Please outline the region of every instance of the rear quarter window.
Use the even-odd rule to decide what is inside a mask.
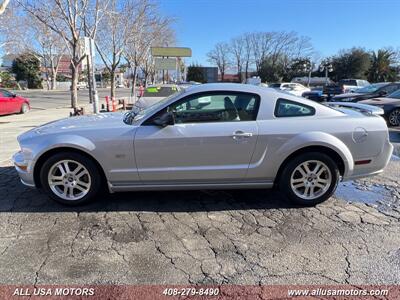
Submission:
[[[315,115],[315,108],[301,103],[290,100],[279,98],[276,103],[275,109],[274,113],[275,117],[295,117],[310,116]]]

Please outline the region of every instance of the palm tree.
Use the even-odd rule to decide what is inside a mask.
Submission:
[[[395,60],[395,54],[392,50],[386,49],[380,49],[376,52],[372,51],[371,56],[371,66],[368,73],[368,78],[370,82],[394,81],[397,79],[396,68],[393,67]]]

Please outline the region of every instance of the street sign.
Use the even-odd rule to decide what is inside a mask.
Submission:
[[[176,59],[174,58],[155,58],[155,69],[158,70],[176,70]]]
[[[178,47],[153,47],[152,46],[151,51],[152,56],[157,57],[190,57],[192,56],[192,52],[190,48]]]

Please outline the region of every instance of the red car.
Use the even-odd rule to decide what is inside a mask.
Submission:
[[[12,114],[17,113],[27,113],[30,109],[30,105],[29,100],[20,96],[18,96],[10,92],[3,89],[0,89],[0,115]]]

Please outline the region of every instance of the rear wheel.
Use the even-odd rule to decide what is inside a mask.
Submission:
[[[311,206],[322,202],[328,199],[333,194],[337,187],[340,176],[338,167],[334,161],[326,154],[315,152],[299,155],[288,162],[284,168],[279,183],[280,190],[293,202],[303,205]]]
[[[21,114],[25,114],[25,113],[29,112],[29,105],[27,103],[23,103],[21,107],[20,112]]]
[[[390,126],[399,126],[400,124],[400,109],[394,109],[389,115],[388,117],[388,121]]]
[[[42,185],[47,194],[54,200],[63,204],[72,205],[82,204],[88,202],[94,198],[100,190],[101,182],[101,178],[100,173],[95,163],[90,159],[78,153],[68,152],[62,152],[50,157],[43,165],[40,173],[40,177]]]

